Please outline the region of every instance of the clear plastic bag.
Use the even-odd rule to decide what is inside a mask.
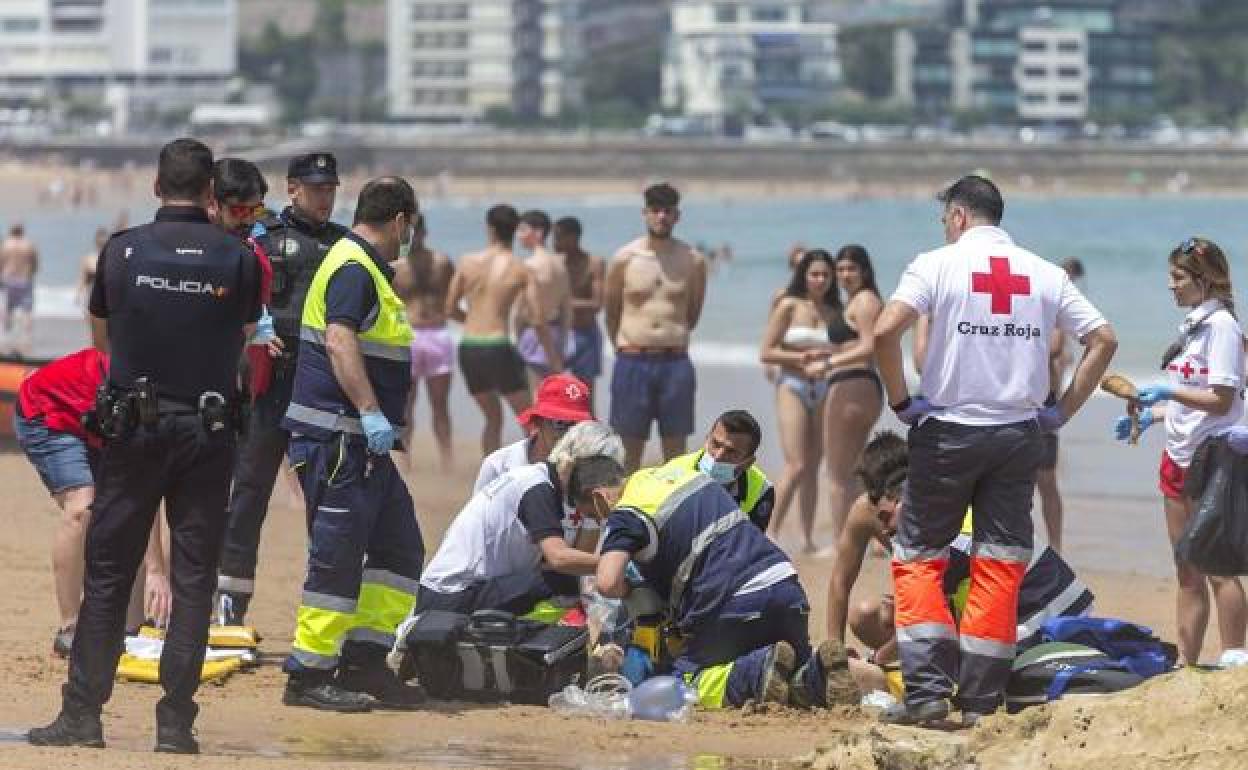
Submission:
[[[561,714],[608,719],[630,719],[629,696],[632,686],[625,678],[616,674],[605,674],[591,680],[584,689],[574,685],[568,685],[561,691],[550,696],[548,703],[551,709]]]

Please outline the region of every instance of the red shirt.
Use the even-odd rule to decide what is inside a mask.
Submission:
[[[99,437],[88,434],[81,424],[82,416],[94,406],[97,389],[107,374],[108,357],[94,348],[88,348],[56,360],[40,368],[25,379],[19,387],[18,398],[22,417],[29,420],[41,417],[47,429],[76,435],[95,447],[101,443]]]

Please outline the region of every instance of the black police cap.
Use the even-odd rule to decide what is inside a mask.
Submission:
[[[289,163],[287,177],[289,179],[313,183],[339,183],[336,160],[332,153],[324,152],[316,152],[292,157]]]

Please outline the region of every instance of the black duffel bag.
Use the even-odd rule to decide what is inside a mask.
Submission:
[[[493,610],[479,610],[470,616],[451,612],[432,610],[420,614],[405,637],[407,649],[399,674],[405,680],[417,677],[431,698],[444,700],[503,701],[546,706],[549,696],[582,678],[587,666],[588,629],[549,625],[516,617],[510,613]]]
[[[1248,458],[1237,454],[1221,436],[1206,440],[1198,449],[1188,470],[1183,495],[1196,501],[1196,508],[1175,548],[1176,559],[1191,565],[1204,574],[1220,576],[1248,575]]]

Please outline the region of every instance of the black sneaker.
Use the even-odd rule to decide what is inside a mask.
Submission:
[[[199,744],[194,736],[194,732],[191,728],[178,725],[162,725],[157,726],[157,738],[154,750],[157,753],[188,754],[200,754]]]
[[[886,724],[909,726],[929,726],[942,722],[948,717],[950,710],[948,702],[944,700],[937,700],[928,702],[911,707],[902,702],[897,703],[884,710],[879,717],[880,721]]]
[[[104,748],[105,744],[102,734],[102,724],[99,717],[87,716],[74,716],[62,711],[52,723],[44,727],[31,728],[27,734],[27,739],[30,744],[37,746]]]
[[[759,700],[765,703],[776,703],[787,705],[790,701],[790,687],[789,682],[796,666],[796,654],[792,646],[787,641],[780,641],[773,644],[767,656],[760,689]]]
[[[75,630],[73,626],[68,626],[57,631],[54,637],[52,646],[54,654],[62,658],[68,658],[71,652]]]
[[[342,689],[330,680],[320,678],[302,681],[299,677],[291,676],[288,680],[283,697],[284,705],[295,707],[304,707],[344,713],[358,713],[370,711],[373,705],[373,699],[367,695]]]
[[[421,686],[405,684],[393,671],[383,664],[373,663],[361,666],[344,664],[339,670],[336,683],[342,690],[370,697],[373,702],[372,707],[376,709],[395,710],[416,710],[426,703],[427,695]]]
[[[228,626],[243,626],[250,599],[249,595],[225,591],[219,591],[217,597],[214,618],[217,625]]]

